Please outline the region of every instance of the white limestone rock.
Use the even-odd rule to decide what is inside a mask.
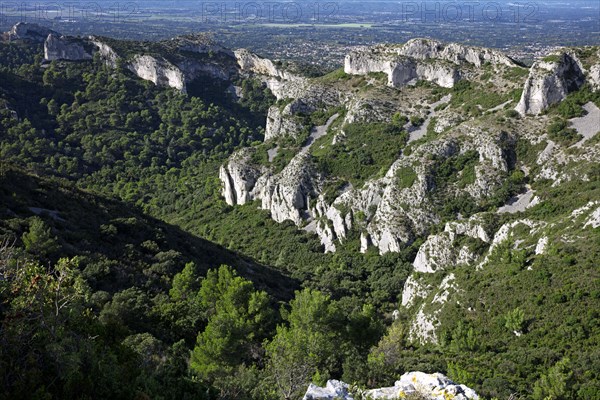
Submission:
[[[88,48],[92,46],[83,40],[65,36],[61,36],[56,34],[49,34],[44,44],[44,58],[46,61],[61,60],[77,61],[82,60],[88,60],[92,59],[92,51]]]
[[[113,68],[116,68],[119,57],[115,50],[110,46],[94,36],[90,36],[89,39],[93,45],[97,47],[97,51],[106,64]]]
[[[571,92],[577,90],[585,81],[583,66],[575,54],[570,52],[562,52],[553,54],[548,58],[537,61],[533,65],[524,86],[521,98],[515,109],[519,114],[524,115],[529,114],[538,115],[548,107],[561,101]]]
[[[352,396],[349,392],[349,385],[343,382],[336,380],[328,380],[325,387],[320,387],[316,385],[311,383],[308,388],[306,393],[303,398],[303,400],[337,400],[341,399],[348,400],[353,400]]]
[[[503,225],[497,230],[484,258],[477,267],[477,269],[483,268],[488,262],[491,255],[498,245],[499,245],[512,237],[513,229],[519,225],[528,226],[530,235],[536,234],[540,229],[547,225],[544,221],[535,221],[528,219],[519,219]]]
[[[454,237],[456,235],[465,235],[470,237],[475,238],[487,243],[490,242],[490,238],[488,234],[482,224],[483,223],[478,216],[474,216],[468,220],[464,221],[453,221],[446,223],[444,231],[450,234]]]
[[[395,383],[394,386],[359,391],[358,397],[363,398],[386,400],[393,400],[411,395],[427,400],[446,400],[450,398],[456,400],[479,400],[479,397],[473,389],[461,384],[457,384],[441,373],[436,373],[430,374],[417,371],[404,373]],[[353,400],[354,396],[350,391],[349,385],[343,382],[336,380],[329,380],[324,388],[315,385],[311,383],[308,388],[303,400]]]
[[[336,239],[336,236],[333,230],[327,222],[321,221],[317,221],[316,226],[315,233],[319,236],[321,243],[324,247],[324,253],[332,252],[336,252],[336,247],[335,243]]]
[[[254,196],[252,192],[257,180],[261,174],[261,171],[254,167],[251,162],[251,152],[246,149],[242,149],[231,156],[227,164],[220,167],[219,177],[223,185],[223,189],[222,193],[228,205],[242,205],[253,200]]]
[[[450,296],[451,292],[455,292],[457,289],[455,281],[455,274],[451,273],[445,276],[440,285],[437,292],[434,297],[432,301],[434,303],[445,304]]]
[[[598,207],[594,212],[590,214],[589,218],[585,221],[584,228],[586,228],[589,226],[594,229],[600,227],[600,207]]]
[[[296,116],[299,113],[310,113],[314,109],[300,100],[294,100],[281,109],[278,105],[271,106],[268,111],[265,132],[265,141],[287,136],[294,138],[298,137],[305,127]]]
[[[437,319],[436,314],[426,313],[424,309],[426,304],[422,304],[419,308],[411,323],[408,337],[410,341],[419,343],[423,345],[426,344],[437,344],[436,325]]]
[[[535,248],[535,253],[536,255],[543,254],[546,250],[548,244],[548,240],[549,240],[547,236],[542,236],[538,241]]]
[[[499,52],[488,49],[472,47],[453,43],[447,44],[432,39],[413,39],[403,45],[396,46],[382,45],[359,49],[347,55],[345,59],[344,71],[349,74],[364,75],[373,72],[384,72],[388,77],[388,85],[394,87],[401,87],[412,83],[418,80],[424,80],[432,82],[444,87],[453,87],[461,77],[459,65],[470,64],[480,68],[484,63],[500,64],[508,66],[517,66],[510,58]]]
[[[3,35],[9,40],[29,40],[37,42],[44,42],[49,34],[58,35],[58,33],[50,29],[40,25],[34,23],[18,22],[7,32]]]
[[[413,268],[415,272],[428,273],[433,273],[449,264],[454,264],[455,256],[452,246],[454,241],[446,234],[430,235],[425,242],[420,247],[413,263]]]
[[[593,90],[597,91],[600,90],[600,64],[596,64],[592,66],[591,66],[588,73],[588,80]]]
[[[287,72],[275,66],[275,64],[270,60],[259,56],[245,49],[237,49],[234,53],[236,59],[239,66],[243,71],[247,71],[259,75],[263,75],[285,79],[291,77]]]
[[[261,209],[270,210],[272,218],[277,222],[282,222],[289,219],[299,226],[302,224],[303,218],[309,207],[309,196],[315,193],[314,188],[319,179],[319,176],[308,161],[310,156],[299,152],[291,161],[279,174],[273,175],[269,173],[262,176],[258,179],[254,191],[256,198],[261,199],[262,204]]]
[[[139,77],[142,79],[151,81],[158,86],[163,86],[175,88],[184,92],[186,91],[185,84],[185,78],[183,72],[178,68],[167,60],[160,58],[156,58],[149,55],[136,55],[128,65],[128,68]]]
[[[501,52],[492,49],[470,46],[454,43],[445,43],[431,39],[416,38],[409,41],[399,49],[399,54],[422,60],[432,59],[445,60],[457,64],[468,63],[480,68],[483,64],[488,63],[512,67],[516,66],[513,60],[509,57]]]
[[[401,303],[403,307],[410,308],[415,302],[419,298],[423,298],[427,296],[431,289],[430,287],[423,283],[413,275],[411,274],[407,279],[404,285],[402,293],[402,298]]]
[[[368,251],[368,248],[370,244],[370,240],[369,235],[363,232],[362,232],[360,236],[360,252],[364,254],[365,253]]]
[[[366,54],[363,52],[353,52],[346,56],[344,71],[349,74],[358,75],[364,75],[374,72],[384,72],[388,77],[388,85],[392,87],[402,87],[420,80],[426,80],[437,84],[444,87],[453,87],[456,82],[460,79],[459,71],[453,67],[442,63],[434,64],[428,64],[422,63],[414,59],[392,54],[381,53],[377,54]]]
[[[278,100],[289,98],[299,99],[305,97],[315,97],[307,95],[315,85],[309,83],[306,78],[292,73],[278,66],[272,61],[266,58],[261,57],[245,49],[239,49],[234,51],[234,56],[242,73],[250,74],[264,82]]]

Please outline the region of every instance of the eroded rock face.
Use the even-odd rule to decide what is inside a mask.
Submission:
[[[416,279],[414,275],[410,275],[407,279],[404,285],[402,293],[402,298],[401,302],[402,306],[407,308],[411,307],[414,303],[416,299],[425,297],[428,293],[430,289],[427,285]]]
[[[376,46],[355,51],[346,56],[344,69],[347,74],[363,75],[373,72],[384,72],[388,77],[388,85],[394,87],[402,87],[419,80],[424,80],[435,83],[443,87],[453,87],[461,78],[460,65],[465,64],[470,64],[480,68],[484,63],[499,64],[510,66],[517,66],[510,58],[499,52],[488,49],[466,46],[454,43],[448,44],[428,39],[414,39],[401,46]]]
[[[361,231],[361,251],[366,252],[369,246],[374,246],[382,253],[399,251],[418,236],[426,235],[428,227],[437,222],[438,218],[433,209],[430,193],[436,189],[427,156],[434,155],[439,159],[457,156],[471,150],[477,150],[479,157],[475,170],[474,182],[460,189],[462,193],[468,193],[475,199],[483,199],[501,185],[508,169],[500,143],[509,140],[502,135],[490,135],[475,129],[465,131],[467,139],[459,141],[453,138],[439,139],[423,145],[409,156],[401,157],[394,163],[383,177],[368,181],[360,188],[348,187],[331,202],[327,203],[319,191],[324,182],[312,165],[310,155],[299,153],[280,174],[271,174],[268,167],[250,166],[250,158],[233,157],[221,170],[225,199],[230,204],[242,204],[250,199],[261,199],[263,209],[269,209],[275,221],[291,220],[299,226],[314,219],[320,222],[311,224],[311,230],[318,234],[326,251],[335,251],[335,242],[342,242],[353,225]],[[465,263],[474,258],[467,249],[448,250],[447,254],[427,249],[432,248],[449,249],[456,235],[472,236],[488,242],[487,234],[482,228],[467,222],[445,227],[447,231],[429,239],[419,253],[415,262],[415,270],[423,272],[433,272],[446,263]],[[397,173],[407,167],[414,168],[415,182],[409,187],[399,187]],[[361,215],[361,221],[354,220],[357,214]]]
[[[157,58],[147,55],[138,55],[128,64],[128,68],[140,78],[151,81],[158,86],[163,86],[172,87],[185,92],[185,77],[181,70],[169,62],[163,59]]]
[[[590,84],[595,91],[600,90],[600,64],[596,64],[591,67],[589,71],[589,75],[588,79],[590,83]]]
[[[71,61],[88,60],[92,59],[91,51],[87,51],[83,41],[81,40],[65,36],[60,36],[56,34],[49,34],[44,44],[44,59],[48,61],[57,60],[67,60]]]
[[[402,294],[402,306],[409,308],[414,306],[418,300],[428,299],[419,308],[411,321],[409,329],[409,338],[415,342],[424,343],[437,343],[437,324],[440,307],[434,307],[433,310],[426,311],[426,303],[443,306],[457,289],[454,274],[443,272],[459,265],[472,265],[481,256],[475,253],[459,239],[464,236],[487,244],[492,241],[485,227],[482,216],[476,214],[467,220],[450,222],[446,223],[444,231],[438,234],[429,235],[426,240],[420,247],[413,264],[414,272],[409,277],[405,283]],[[438,273],[446,274],[439,286],[432,286],[422,274]]]
[[[289,98],[299,99],[305,97],[312,87],[306,78],[296,75],[276,65],[273,61],[259,56],[245,49],[237,49],[234,53],[238,65],[242,73],[251,74],[262,81],[268,87],[278,100]]]
[[[251,72],[255,74],[281,78],[282,79],[287,79],[291,77],[287,72],[276,67],[274,63],[270,60],[259,56],[245,49],[237,49],[234,53],[239,66],[244,71]]]
[[[58,33],[48,28],[36,24],[30,23],[20,22],[16,24],[7,32],[5,34],[8,40],[29,40],[39,42],[44,42],[50,34],[58,35]]]
[[[405,86],[418,80],[426,80],[437,84],[444,87],[453,87],[456,82],[460,79],[459,71],[455,68],[445,65],[430,65],[422,63],[417,60],[392,54],[366,54],[363,52],[355,52],[346,56],[345,61],[344,71],[349,74],[358,75],[364,75],[374,72],[382,72],[386,74],[388,78],[388,85],[394,87],[400,87]]]
[[[585,77],[581,63],[575,54],[566,52],[554,54],[542,60],[536,62],[532,67],[528,78],[525,84],[521,98],[515,110],[522,115],[530,114],[537,115],[550,106],[561,101],[571,92],[579,89],[585,80]]]
[[[253,165],[247,150],[242,150],[231,157],[228,163],[220,168],[220,176],[223,186],[223,194],[227,203],[231,205],[242,204],[254,200],[260,200],[262,209],[269,210],[273,219],[277,222],[289,220],[300,226],[308,215],[306,214],[310,206],[310,197],[314,196],[316,187],[319,183],[320,177],[312,168],[308,160],[308,154],[300,153],[292,159],[290,163],[278,174],[273,174],[268,168]]]
[[[90,36],[89,39],[94,46],[96,47],[99,54],[106,64],[113,68],[117,67],[117,61],[119,58],[118,54],[114,50],[114,49],[107,44],[103,42],[99,39],[93,36]]]
[[[168,60],[161,56],[145,54],[138,54],[131,57],[124,57],[126,67],[142,79],[148,80],[159,86],[171,87],[186,93],[186,84],[201,76],[207,76],[214,79],[229,80],[238,73],[234,52],[216,44],[200,42],[186,37],[178,37],[163,45],[170,49],[175,47],[182,52],[177,54],[174,60]],[[48,32],[44,47],[46,60],[69,60],[74,61],[92,59],[93,54],[97,52],[108,65],[114,68],[121,57],[114,49],[100,38],[93,36],[82,38],[63,36],[41,27],[31,28],[28,23],[23,26],[18,24],[11,31],[14,37],[26,35],[33,36]],[[185,53],[197,53],[203,56],[190,56]]]
[[[416,371],[403,374],[393,387],[389,387],[366,390],[366,391],[355,390],[357,397],[363,398],[388,400],[402,398],[409,396],[413,396],[429,400],[445,400],[449,398],[457,400],[478,400],[479,398],[475,391],[464,385],[457,384],[442,374],[438,373],[429,374]],[[350,386],[343,382],[335,380],[329,380],[324,388],[311,384],[302,400],[332,400],[337,399],[350,400],[354,399]]]
[[[253,200],[254,196],[252,191],[261,172],[253,166],[250,160],[251,154],[249,150],[243,149],[231,156],[229,162],[225,165],[221,166],[219,176],[223,184],[223,194],[228,205],[242,205]]]
[[[257,198],[261,199],[263,209],[270,210],[272,218],[277,222],[282,222],[286,220],[291,220],[297,225],[301,225],[306,212],[309,207],[309,198],[315,194],[315,186],[317,186],[320,178],[308,161],[308,155],[300,153],[291,160],[291,161],[279,174],[275,175],[267,174],[260,177],[257,181],[255,189],[255,194]]]
[[[477,67],[481,67],[484,63],[499,64],[511,67],[517,66],[513,60],[501,52],[492,49],[469,46],[456,43],[444,43],[436,40],[428,39],[421,39],[417,38],[409,41],[399,49],[399,54],[422,60],[431,59],[443,60],[458,64],[465,62],[472,64]]]
[[[265,141],[286,136],[297,138],[305,127],[296,116],[299,113],[309,113],[315,110],[301,100],[295,100],[281,108],[277,105],[269,107],[265,130]]]

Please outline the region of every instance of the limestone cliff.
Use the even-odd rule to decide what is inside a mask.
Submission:
[[[97,48],[97,52],[98,52],[102,60],[108,65],[113,68],[116,68],[119,57],[115,50],[110,46],[104,42],[99,38],[93,37],[95,36],[90,36],[89,39],[93,45]]]
[[[242,204],[254,200],[260,200],[262,209],[269,210],[273,219],[278,222],[289,220],[300,226],[305,218],[309,207],[310,197],[314,195],[319,179],[317,172],[313,170],[307,161],[308,155],[304,153],[298,154],[279,174],[274,174],[266,168],[253,165],[250,153],[246,150],[242,150],[231,157],[227,164],[221,167],[220,177],[223,184],[223,194],[227,203],[231,205]]]
[[[315,109],[301,100],[295,100],[281,108],[281,107],[277,105],[271,106],[268,111],[265,130],[265,141],[280,137],[289,136],[295,138],[299,136],[302,130],[306,128],[302,123],[300,119],[295,116],[300,113],[310,113]]]
[[[37,42],[44,42],[48,36],[48,35],[52,34],[57,35],[57,32],[45,27],[32,23],[19,22],[12,27],[8,32],[5,32],[3,36],[8,40],[29,40]]]
[[[127,65],[130,70],[142,79],[148,80],[159,86],[167,86],[186,92],[185,77],[181,70],[167,60],[147,55],[137,55]]]
[[[524,86],[521,98],[515,110],[522,115],[530,114],[537,115],[552,105],[561,101],[571,92],[578,89],[585,81],[584,71],[580,61],[574,53],[566,52],[554,54],[536,62],[532,67],[528,78]]]
[[[89,44],[85,47],[84,41],[70,37],[55,35],[57,34],[49,34],[44,43],[44,58],[46,61],[59,60],[69,60],[71,61],[86,60],[92,59],[91,51],[86,50],[87,47],[90,48]]]
[[[103,60],[111,67],[116,67],[119,59],[123,59],[123,64],[131,71],[142,79],[148,80],[159,86],[171,87],[186,93],[186,85],[200,76],[207,76],[214,79],[229,80],[238,73],[233,52],[217,44],[209,42],[193,37],[180,37],[167,41],[155,43],[153,50],[149,52],[144,46],[134,42],[128,46],[129,54],[121,54],[101,37],[90,36],[85,38],[62,36],[54,32],[41,27],[32,27],[28,24],[17,24],[9,33],[13,38],[27,35],[36,37],[45,32],[50,32],[45,36],[44,53],[45,61],[60,60],[76,61],[92,59],[94,53],[98,53]]]
[[[398,49],[398,53],[402,55],[421,60],[431,59],[448,61],[455,64],[468,63],[480,68],[486,63],[503,65],[511,67],[516,65],[512,59],[501,52],[486,48],[468,46],[456,43],[444,43],[436,40],[428,39],[421,39],[417,38],[409,41]]]
[[[484,63],[497,64],[508,66],[517,66],[510,58],[499,52],[488,49],[465,46],[458,44],[445,44],[438,41],[427,39],[414,39],[401,46],[380,45],[355,51],[346,56],[344,67],[345,73],[362,75],[374,72],[383,72],[388,76],[388,86],[401,87],[419,80],[423,80],[435,83],[443,87],[453,87],[461,77],[461,65],[466,64],[481,67]]]
[[[591,67],[589,71],[589,75],[588,80],[590,84],[594,90],[600,90],[600,64],[596,64]]]

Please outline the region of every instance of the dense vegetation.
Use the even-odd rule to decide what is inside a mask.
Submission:
[[[344,126],[345,140],[330,146],[320,146],[320,144],[332,139],[330,135],[316,142],[311,151],[321,171],[350,183],[356,187],[360,187],[369,178],[385,173],[400,154],[408,139],[408,134],[402,127],[402,123],[378,124],[368,124],[355,123]]]
[[[221,199],[217,168],[234,149],[262,140],[265,112],[275,98],[256,80],[239,81],[245,95],[240,103],[224,94],[225,84],[200,80],[189,86],[189,96],[137,80],[124,68],[110,69],[99,60],[77,63],[55,62],[40,68],[39,48],[18,44],[0,44],[0,183],[0,277],[0,379],[4,398],[298,399],[310,380],[321,384],[331,376],[360,385],[389,385],[406,370],[440,371],[488,396],[508,397],[513,392],[540,398],[598,398],[598,368],[597,272],[594,263],[599,259],[597,230],[587,229],[585,238],[569,245],[555,244],[546,257],[520,253],[507,246],[498,249],[484,272],[458,268],[454,274],[471,285],[460,300],[476,311],[466,315],[463,308],[450,311],[442,320],[443,341],[437,346],[418,346],[407,339],[406,315],[391,324],[387,316],[396,307],[421,239],[393,254],[359,253],[358,233],[352,232],[335,254],[324,254],[317,238],[288,223],[277,224],[253,204],[232,208]],[[314,161],[332,177],[333,192],[348,183],[357,186],[386,170],[406,144],[405,117],[388,124],[346,126],[347,141],[335,146],[311,148]],[[567,194],[549,186],[536,188],[546,201],[529,211],[531,216],[552,215],[558,220],[597,195],[597,179],[580,186],[567,187]],[[473,183],[476,151],[432,162],[438,186]],[[455,88],[456,105],[477,116],[478,103],[490,108],[506,99],[496,97],[486,100],[469,85]],[[470,202],[438,203],[442,215],[472,214]],[[502,200],[522,187],[524,177],[516,173],[505,182]],[[336,110],[305,116],[307,125],[321,125]],[[417,175],[408,167],[396,176],[403,186],[411,186]],[[578,192],[587,193],[565,206],[562,199]],[[319,79],[348,79],[338,71]],[[531,290],[541,294],[533,300]]]

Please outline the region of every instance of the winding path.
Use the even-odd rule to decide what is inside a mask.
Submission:
[[[325,136],[329,127],[333,122],[340,114],[336,113],[329,118],[325,124],[326,125],[317,126],[312,129],[309,137],[304,145],[301,149],[299,153],[307,153],[313,143],[321,137]]]
[[[450,94],[443,97],[438,101],[430,105],[430,112],[427,117],[423,124],[414,130],[410,132],[410,122],[405,125],[406,128],[409,129],[409,138],[408,143],[418,140],[425,136],[427,132],[428,127],[432,118],[436,116],[437,112],[435,110],[436,107],[442,104],[448,103],[451,98]]]

